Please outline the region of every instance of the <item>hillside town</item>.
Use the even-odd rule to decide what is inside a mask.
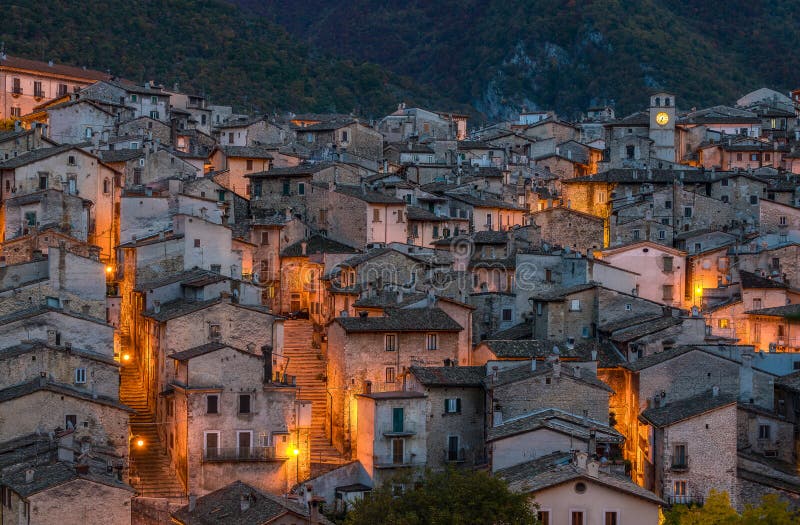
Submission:
[[[725,492],[738,512],[770,493],[800,508],[800,89],[787,94],[763,87],[719,107],[687,108],[670,92],[646,93],[636,114],[618,116],[612,106],[587,108],[579,120],[522,107],[517,119],[487,125],[443,108],[398,107],[383,118],[367,119],[348,114],[243,114],[175,84],[137,83],[89,69],[4,55],[0,57],[0,118],[9,124],[0,141],[0,524],[329,524],[379,487],[425,469],[481,470],[503,479],[513,492],[531,494],[540,524],[656,525],[662,512],[676,505],[702,504],[712,492]]]

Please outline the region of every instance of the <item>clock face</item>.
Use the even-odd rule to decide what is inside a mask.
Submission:
[[[656,123],[662,126],[666,125],[669,121],[669,115],[665,112],[659,112],[656,116]]]

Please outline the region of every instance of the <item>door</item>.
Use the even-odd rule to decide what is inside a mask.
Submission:
[[[400,433],[404,431],[404,410],[401,406],[400,408],[393,408],[393,420],[392,431],[395,433]]]
[[[448,461],[459,461],[459,436],[448,436]]]
[[[219,434],[216,432],[209,432],[205,434],[205,452],[206,458],[212,459],[218,457],[219,447]]]
[[[404,439],[392,439],[392,464],[403,464],[404,454]]]
[[[237,453],[240,458],[249,458],[250,456],[251,449],[252,433],[249,431],[239,431],[237,437]]]

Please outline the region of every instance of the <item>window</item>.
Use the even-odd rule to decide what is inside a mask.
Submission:
[[[109,194],[111,190],[111,187],[109,179],[105,178],[103,182],[103,193],[105,194]]]
[[[751,154],[750,156],[750,160],[753,161],[758,161],[759,159],[759,155],[757,154]]]
[[[702,244],[700,243],[694,243],[694,252],[701,252],[702,250]]]
[[[43,97],[45,96],[41,81],[34,81],[34,96],[37,97]]]
[[[437,345],[437,338],[438,340],[437,334],[427,334],[426,337],[426,346],[427,350],[437,350],[438,346]]]
[[[686,444],[675,444],[673,448],[673,454],[672,463],[673,467],[681,468],[685,468],[688,463],[687,448]]]
[[[630,303],[626,303],[624,307],[625,309],[625,311],[631,311],[632,309],[632,304]]]
[[[12,92],[15,94],[22,94],[21,82],[20,78],[13,78],[12,83]]]
[[[69,430],[77,428],[77,415],[69,414],[68,413],[65,417],[65,427],[68,431]]]
[[[205,454],[206,458],[215,458],[219,455],[220,441],[220,433],[217,431],[205,431],[204,436]]]
[[[460,441],[459,436],[448,436],[448,446],[447,457],[448,461],[459,461],[460,444],[459,441]]]
[[[385,382],[388,383],[394,383],[396,380],[396,374],[395,367],[386,367],[385,372]]]
[[[11,116],[14,117],[21,117],[21,107],[17,107],[13,106],[11,108]]]
[[[341,141],[344,142],[348,142],[348,132],[347,130],[343,130],[341,133]]]
[[[673,257],[669,256],[664,256],[662,260],[663,260],[663,268],[665,272],[672,272],[673,270]]]
[[[84,368],[76,368],[75,371],[75,383],[78,384],[85,384],[86,382],[86,369]]]
[[[450,413],[448,414],[457,413],[461,413],[461,398],[452,398],[450,399],[445,399],[444,402],[445,413]]]
[[[582,511],[571,511],[571,525],[583,525],[585,524],[584,519],[584,512]]]
[[[776,334],[779,339],[782,339],[784,336],[784,325],[780,324],[777,327],[777,334]]]
[[[636,229],[632,231],[633,235],[633,240],[639,240],[640,238],[640,230]]]
[[[550,525],[550,511],[546,510],[540,510],[537,514],[538,522],[542,525]]]
[[[385,351],[397,351],[397,334],[386,334],[385,339]]]
[[[269,232],[261,232],[261,245],[269,245]]]
[[[729,197],[727,195],[723,195],[722,197],[721,195],[721,201],[724,203],[729,203]]]
[[[380,211],[379,209],[373,209],[373,222],[381,222],[381,218]]]
[[[684,207],[684,217],[687,218],[691,218],[692,216],[692,208],[690,207]]]
[[[512,319],[512,309],[507,308],[502,310],[502,320],[505,321],[511,321]]]
[[[766,162],[770,162],[771,160],[771,154],[769,153],[764,153],[764,161]]]
[[[619,525],[618,516],[618,511],[606,511],[604,514],[604,525]]]
[[[722,329],[726,329],[729,328],[729,319],[725,318],[720,318],[718,321],[718,327]]]
[[[327,210],[325,209],[320,209],[319,212],[319,222],[324,225],[327,224]]]
[[[71,155],[69,156],[68,157],[68,165],[73,166],[77,165],[76,164],[76,160],[75,156]]]
[[[685,498],[687,495],[687,483],[685,480],[673,481],[673,496]]]
[[[138,100],[138,95],[136,94],[131,94],[130,98],[132,102],[137,102]]]
[[[629,159],[634,159],[635,157],[635,146],[631,145],[627,145],[629,146],[626,146],[626,158]]]
[[[770,425],[762,424],[760,425],[759,426],[759,433],[758,438],[761,439],[770,439],[771,435],[771,429]]]
[[[305,195],[305,183],[300,182],[302,183],[298,183],[298,194],[301,195]]]
[[[158,103],[158,99],[157,96],[151,96],[151,102],[152,104],[156,104]]]
[[[753,301],[753,307],[752,309],[756,310],[761,308],[762,306],[762,302],[761,298],[754,298]]]
[[[751,195],[750,198],[750,203],[751,205],[755,205],[758,204],[758,196],[756,195]]]
[[[25,212],[25,221],[28,227],[35,227],[37,223],[37,215],[35,211],[28,211],[30,212]]]
[[[206,405],[207,407],[206,412],[208,414],[218,414],[219,412],[218,401],[219,403],[219,396],[215,394],[210,394],[206,396]]]
[[[664,204],[666,210],[667,209],[672,209],[672,201],[670,200],[666,200]]]
[[[209,337],[213,340],[218,340],[221,336],[221,326],[218,324],[210,324],[209,327]],[[212,265],[212,272],[213,270],[213,266],[215,265]]]
[[[665,240],[666,238],[666,231],[664,230],[658,230],[658,239],[661,240]]]
[[[404,432],[404,407],[393,407],[392,410],[392,432],[396,433],[400,433]]]
[[[262,193],[262,183],[259,181],[255,182],[251,183],[253,184],[247,186],[248,190],[252,190],[252,196],[255,198],[261,197]]]
[[[663,285],[662,288],[663,296],[662,294],[662,299],[666,301],[672,301],[674,296],[673,291],[673,285]]]
[[[581,309],[581,304],[579,299],[574,299],[570,301],[570,306],[569,310],[572,311],[580,311]]]
[[[251,414],[251,398],[250,394],[239,394],[239,414]]]
[[[10,488],[6,487],[0,487],[0,502],[4,507],[8,508],[12,508],[12,492]]]
[[[486,225],[490,230],[492,226],[492,216],[491,214],[487,214],[486,217]]]
[[[761,338],[760,337],[761,332],[760,327],[760,323],[756,322],[753,324],[753,328],[752,341],[756,343],[759,343]]]
[[[432,231],[432,236],[434,239],[438,239],[439,237],[439,227],[437,226],[433,226]]]
[[[150,118],[151,118],[155,120],[159,119],[159,112],[155,110],[151,111],[150,112]]]
[[[246,162],[246,170],[248,171],[252,171],[253,169],[253,160],[251,159],[247,159]]]

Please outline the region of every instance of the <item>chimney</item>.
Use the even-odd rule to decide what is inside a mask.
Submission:
[[[305,241],[301,241],[300,245],[301,247],[301,255],[303,256],[307,256],[307,242]]]
[[[30,468],[25,471],[25,483],[29,484],[33,483],[35,475],[35,470]]]
[[[313,496],[309,502],[309,520],[311,525],[317,525],[321,522],[319,506],[321,502],[324,502],[324,498],[320,496]]]
[[[592,350],[591,353],[591,360],[593,361],[597,361],[598,359],[598,351],[596,350]]]
[[[189,512],[193,512],[195,510],[196,506],[196,502],[197,498],[196,494],[189,494],[188,501],[188,508]]]
[[[587,474],[589,477],[596,478],[599,476],[599,462],[593,459],[588,461],[587,466]]]
[[[161,302],[157,300],[153,302],[153,307],[154,311],[156,314],[160,313],[161,309]]]
[[[575,378],[580,378],[581,376],[581,367],[579,366],[574,366],[573,369],[573,374]]]
[[[537,361],[534,356],[531,361],[531,368],[530,366],[531,371],[536,371],[537,367]]]
[[[592,457],[597,456],[596,430],[592,427],[589,434],[588,449],[588,454]]]
[[[578,469],[583,470],[587,470],[588,455],[584,452],[577,452],[575,458],[576,465]]]
[[[552,365],[553,371],[553,377],[558,378],[560,378],[561,368],[561,364],[559,360],[555,360]]]
[[[720,389],[719,391],[719,386],[715,385],[713,386],[712,387],[712,397],[718,397],[719,395]]]
[[[502,411],[500,405],[496,405],[494,409],[493,414],[492,426],[495,427],[501,426],[503,423],[503,418]]]

